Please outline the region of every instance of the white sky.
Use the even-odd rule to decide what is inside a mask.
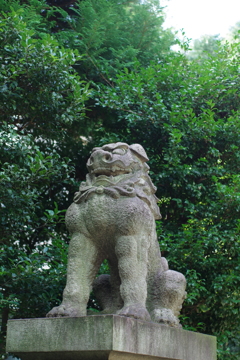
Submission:
[[[177,30],[184,29],[185,35],[189,38],[195,39],[200,37],[205,34],[212,35],[220,34],[220,36],[224,37],[229,33],[229,28],[235,25],[240,19],[240,0],[166,0],[160,0],[161,6],[167,6],[165,9],[166,19],[163,27],[172,27]]]

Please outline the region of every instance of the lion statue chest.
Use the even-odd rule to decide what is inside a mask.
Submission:
[[[79,204],[73,203],[69,208],[66,215],[66,224],[70,233],[82,231],[87,236],[93,238],[97,241],[102,240],[109,242],[113,240],[115,235],[133,235],[137,232],[144,226],[146,232],[148,228],[150,233],[155,223],[151,210],[147,204],[136,196],[132,197],[127,197],[121,196],[116,199],[105,193],[92,192],[91,196],[87,200],[80,203]]]

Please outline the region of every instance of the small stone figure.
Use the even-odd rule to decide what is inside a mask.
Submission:
[[[52,309],[46,316],[51,317],[67,316],[74,317],[85,316],[90,293],[92,288],[103,310],[102,314],[116,314],[143,320],[167,324],[174,327],[181,327],[178,318],[179,312],[186,295],[186,280],[182,274],[168,269],[167,260],[161,256],[156,233],[155,220],[161,217],[155,194],[156,190],[148,174],[149,166],[145,163],[149,160],[143,147],[138,144],[129,145],[125,143],[118,142],[94,148],[87,163],[88,173],[86,177],[86,182],[82,182],[79,191],[75,194],[74,201],[67,211],[66,216],[66,224],[71,236],[68,259],[67,282],[63,295],[63,301],[61,305]],[[102,275],[96,278],[100,266],[104,259],[108,260],[111,275]]]

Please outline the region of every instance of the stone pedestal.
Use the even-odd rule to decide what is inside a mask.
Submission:
[[[141,321],[130,318],[114,315],[101,315],[99,316],[90,316],[74,318],[49,318],[29,319],[11,320],[8,322],[7,341],[7,351],[19,357],[23,360],[122,360],[216,360],[216,337],[173,328],[163,325]]]

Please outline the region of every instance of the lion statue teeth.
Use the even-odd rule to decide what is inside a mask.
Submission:
[[[169,270],[167,260],[161,256],[156,233],[155,220],[161,217],[155,194],[156,190],[148,174],[149,166],[145,163],[149,160],[143,147],[138,144],[129,145],[125,143],[117,142],[94,148],[87,163],[88,173],[86,177],[86,181],[81,183],[79,190],[75,195],[73,204],[68,208],[66,215],[66,224],[71,236],[68,258],[67,282],[63,295],[63,300],[61,305],[52,309],[47,315],[48,317],[71,316],[85,316],[90,293],[92,289],[102,308],[102,314],[117,314],[147,321],[152,321],[176,327],[181,327],[178,317],[182,304],[186,296],[186,281],[183,275],[175,271]],[[106,258],[109,264],[110,275],[101,275],[96,278],[100,265]]]

